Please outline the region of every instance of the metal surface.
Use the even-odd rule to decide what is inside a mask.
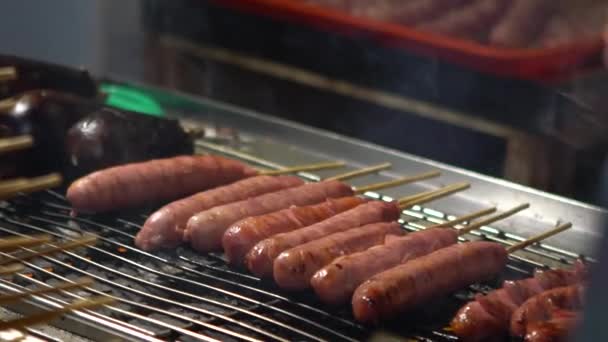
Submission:
[[[96,216],[70,216],[71,207],[58,192],[46,192],[35,195],[19,197],[0,207],[0,235],[11,235],[47,233],[68,241],[90,231],[99,235],[99,244],[80,252],[66,252],[27,263],[25,271],[0,285],[5,290],[72,280],[85,276],[92,277],[96,284],[81,291],[41,296],[32,299],[32,305],[53,306],[85,296],[104,294],[114,297],[118,303],[101,310],[76,312],[54,325],[94,340],[149,340],[209,341],[213,340],[276,341],[352,341],[366,339],[379,330],[354,323],[349,307],[330,308],[322,305],[311,292],[288,293],[239,269],[229,267],[221,254],[200,255],[185,247],[149,254],[133,246],[133,238],[151,210]],[[349,169],[388,161],[394,164],[391,171],[355,179],[348,183],[355,186],[426,171],[435,168],[442,170],[443,177],[413,185],[405,185],[380,193],[366,193],[367,196],[388,200],[442,185],[468,180],[474,185],[469,191],[404,211],[402,221],[406,229],[413,231],[492,205],[505,209],[519,203],[530,202],[533,208],[506,221],[465,236],[461,240],[487,239],[510,245],[555,225],[558,220],[573,221],[576,229],[539,245],[534,245],[512,256],[507,269],[499,278],[488,283],[474,285],[418,311],[401,316],[383,327],[385,333],[421,341],[451,341],[456,339],[444,328],[455,311],[475,294],[497,287],[502,279],[511,279],[529,276],[535,267],[567,267],[581,253],[590,251],[590,245],[599,233],[599,223],[606,212],[598,208],[560,198],[369,144],[200,99],[174,97],[148,88],[148,92],[175,114],[199,124],[218,128],[229,127],[238,130],[238,139],[197,141],[198,152],[225,154],[257,165],[271,168],[332,160],[345,160]],[[345,169],[299,174],[312,181],[342,173]]]

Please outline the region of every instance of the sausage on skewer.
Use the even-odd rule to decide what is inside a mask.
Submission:
[[[536,39],[540,32],[544,29],[546,24],[559,2],[554,0],[513,0],[513,3],[504,16],[495,27],[490,35],[490,43],[496,45],[508,47],[524,47],[528,45]]]
[[[524,340],[527,342],[566,342],[571,341],[571,334],[574,330],[581,319],[581,313],[561,310],[560,309],[559,314],[553,314],[555,317],[549,320],[532,323],[527,326],[527,332]]]
[[[67,192],[67,197],[75,211],[99,212],[135,206],[145,203],[173,199],[224,184],[255,175],[257,171],[241,162],[217,156],[182,156],[173,158],[155,160],[118,166],[95,172],[79,179],[72,183]]]
[[[567,224],[506,249],[501,244],[482,241],[452,245],[383,272],[369,279],[356,289],[352,299],[353,312],[356,319],[361,322],[372,323],[383,319],[392,317],[400,312],[411,310],[428,301],[439,296],[446,295],[471,284],[488,280],[500,272],[506,266],[508,254],[549,236],[560,232],[572,226]]]
[[[553,319],[555,314],[562,310],[573,311],[580,310],[583,302],[583,286],[579,284],[568,286],[555,288],[541,293],[525,301],[513,314],[511,318],[510,331],[513,336],[522,337],[528,333],[526,330],[529,325]]]
[[[296,206],[268,214],[246,218],[232,225],[223,235],[222,244],[225,254],[229,262],[236,265],[241,264],[247,253],[259,242],[274,235],[291,231],[317,223],[366,202],[366,200],[353,196],[337,199],[329,199],[323,203],[300,207]],[[415,182],[437,176],[440,172],[427,172],[382,183],[375,184],[365,187],[358,187],[357,192],[362,193],[382,188]],[[364,169],[333,177],[327,180],[342,180],[365,174]],[[377,167],[372,167],[367,170],[377,169]]]
[[[246,255],[245,262],[249,270],[258,277],[272,277],[274,259],[282,252],[302,244],[321,238],[330,234],[344,231],[372,223],[394,221],[399,218],[401,210],[400,206],[408,207],[414,204],[432,200],[435,198],[468,188],[469,185],[465,183],[452,185],[439,190],[428,192],[414,196],[414,201],[410,201],[408,196],[406,201],[402,200],[393,202],[373,201],[363,204],[325,220],[307,227],[286,233],[276,235],[260,242]],[[422,195],[419,199],[415,197]]]
[[[322,203],[308,206],[296,206],[268,214],[257,216],[249,217],[234,224],[226,231],[222,239],[222,245],[226,256],[229,262],[235,265],[241,264],[247,253],[259,242],[274,235],[291,231],[308,226],[321,221],[362,204],[366,202],[364,198],[353,196],[334,199],[331,198]]]
[[[401,235],[403,231],[400,224],[396,222],[383,222],[371,224],[332,234],[327,236],[295,247],[283,252],[273,262],[273,273],[275,281],[280,288],[291,290],[302,290],[308,287],[312,276],[316,271],[339,256],[359,252],[376,245],[382,244],[387,235]]]
[[[245,218],[269,213],[284,209],[294,205],[310,205],[322,202],[329,198],[336,198],[354,195],[359,192],[395,186],[409,181],[412,177],[405,177],[399,179],[355,189],[341,181],[331,180],[307,184],[297,187],[263,195],[245,200],[231,203],[204,211],[193,216],[189,219],[184,236],[185,240],[191,243],[193,248],[201,252],[207,252],[220,249],[222,245],[222,237],[231,225]]]
[[[452,329],[457,336],[466,341],[478,341],[493,336],[505,335],[508,330],[512,315],[520,305],[529,298],[546,290],[577,283],[583,279],[584,273],[578,265],[574,270],[546,270],[537,272],[534,277],[515,281],[506,281],[502,288],[493,291],[484,296],[480,296],[463,306],[454,317],[451,324]]]
[[[468,215],[435,227],[431,227],[421,231],[408,234],[403,237],[388,237],[383,245],[379,245],[358,253],[343,256],[336,259],[317,271],[310,280],[311,285],[319,298],[325,303],[335,305],[344,303],[350,299],[354,290],[362,283],[374,275],[398,265],[456,243],[459,233],[455,230],[440,227],[451,226],[493,212],[495,208]],[[488,220],[481,223],[487,224]]]
[[[160,248],[171,248],[180,244],[184,239],[183,235],[189,218],[200,212],[214,207],[260,195],[302,185],[304,181],[296,177],[286,176],[279,176],[283,174],[308,170],[318,170],[333,167],[341,163],[320,163],[318,164],[303,165],[270,171],[264,171],[262,175],[238,181],[218,188],[200,192],[191,196],[169,203],[155,212],[147,219],[135,240],[136,245],[145,250],[154,250]],[[366,174],[371,171],[390,167],[390,162],[379,165],[347,173],[341,177],[349,177],[356,173]],[[280,177],[270,177],[275,175]]]
[[[267,193],[302,185],[304,181],[294,176],[257,176],[238,181],[234,183],[198,193],[189,197],[169,203],[155,212],[148,218],[135,238],[135,243],[138,247],[148,251],[164,248],[170,248],[175,247],[183,242],[183,235],[188,219],[193,215],[207,209]]]

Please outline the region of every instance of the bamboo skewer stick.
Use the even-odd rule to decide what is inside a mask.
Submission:
[[[0,330],[16,329],[20,329],[40,324],[51,321],[63,315],[72,311],[94,308],[110,304],[115,301],[113,298],[101,296],[79,300],[74,302],[61,308],[36,314],[32,315],[26,317],[4,322],[0,322]]]
[[[342,181],[374,173],[378,171],[384,170],[389,168],[393,165],[389,162],[381,164],[374,166],[368,167],[357,170],[352,171],[335,176],[323,179],[327,181],[332,181],[337,180]]]
[[[10,152],[26,149],[32,147],[34,143],[32,136],[28,135],[20,135],[22,136],[9,137],[0,139],[0,154],[4,154]]]
[[[261,171],[258,175],[279,175],[298,172],[313,171],[328,169],[337,168],[345,166],[345,163],[342,161],[335,161],[333,162],[325,162],[312,164],[289,167],[277,170]]]
[[[573,223],[564,223],[555,228],[531,238],[521,242],[513,245],[507,248],[507,252],[510,254],[525,248],[535,243],[539,242],[562,232],[571,228]]]
[[[27,247],[40,245],[51,241],[51,236],[47,234],[37,234],[39,235],[24,236],[14,236],[6,238],[0,239],[0,251],[6,252],[7,251],[11,251],[17,249],[21,247]]]
[[[33,296],[57,292],[69,290],[77,288],[85,287],[89,286],[93,284],[93,280],[90,278],[83,278],[75,281],[69,282],[64,282],[56,286],[42,288],[24,292],[18,293],[13,293],[4,295],[0,295],[0,305],[5,305],[17,302],[25,298]]]
[[[0,82],[10,81],[13,80],[17,79],[17,71],[15,67],[11,66],[9,67],[1,67],[0,70]]]
[[[504,219],[530,207],[529,203],[525,203],[517,206],[509,210],[491,217],[475,223],[468,226],[464,228],[459,229],[459,236],[461,236],[488,224]]]
[[[458,183],[446,186],[442,188],[413,195],[402,198],[398,200],[399,207],[402,209],[405,209],[415,205],[426,203],[449,195],[460,191],[468,189],[471,184],[464,182],[462,183]]]
[[[25,267],[21,264],[15,263],[16,264],[11,264],[7,266],[0,266],[0,276],[10,275],[18,272],[23,270],[24,268]]]
[[[28,260],[34,258],[69,250],[84,246],[93,245],[97,240],[97,236],[86,236],[82,238],[65,243],[43,249],[35,250],[27,250],[19,255],[14,254],[12,255],[5,255],[6,259],[0,261],[0,265],[4,265],[11,262]]]
[[[491,208],[485,209],[469,214],[459,217],[455,219],[438,224],[432,225],[424,229],[440,228],[449,227],[454,227],[455,225],[463,223],[495,212],[497,210],[496,206]]]
[[[354,189],[357,194],[364,194],[365,192],[378,190],[390,187],[412,183],[436,177],[440,175],[440,171],[432,171],[420,174],[411,176],[407,176],[393,180],[375,184],[366,186],[356,187]]]
[[[16,184],[1,192],[0,193],[0,199],[6,199],[14,196],[20,193],[29,193],[39,191],[58,186],[62,183],[62,178],[60,174],[56,173],[53,173],[48,175],[37,177],[31,178],[26,180],[26,184]]]

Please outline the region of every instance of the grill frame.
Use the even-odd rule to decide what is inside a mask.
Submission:
[[[133,328],[138,320],[174,331],[170,337],[189,335],[183,328],[167,327],[168,323],[159,323],[148,317],[151,311],[183,321],[204,330],[204,335],[191,332],[190,339],[203,339],[211,332],[245,341],[244,335],[263,340],[342,340],[353,341],[370,337],[377,329],[362,326],[352,321],[348,308],[332,309],[321,306],[310,293],[291,295],[242,271],[228,267],[220,254],[197,256],[186,248],[155,254],[140,251],[132,245],[132,238],[146,215],[136,212],[115,215],[70,217],[70,209],[62,195],[53,191],[41,194],[20,197],[0,208],[0,234],[31,233],[49,233],[62,238],[82,230],[100,233],[100,245],[86,248],[87,255],[103,261],[89,261],[81,253],[67,252],[57,257],[43,257],[44,262],[66,269],[79,267],[66,265],[62,258],[68,258],[84,268],[103,269],[106,276],[114,272],[121,281],[128,279],[139,286],[132,289],[95,273],[87,274],[102,284],[110,282],[113,289],[119,288],[134,310],[109,309],[117,314],[133,318],[130,323],[105,317],[107,309],[100,312],[85,311],[69,314],[67,318],[80,323],[94,317],[106,322],[106,327],[98,332],[111,333],[116,324],[132,329],[133,333],[116,334],[116,338],[128,340],[145,340],[145,328]],[[181,96],[189,104],[178,107],[180,117],[234,128],[243,133],[240,141],[224,145],[200,141],[196,143],[199,151],[223,154],[261,166],[276,168],[288,165],[339,159],[347,161],[350,168],[390,161],[395,172],[384,172],[357,181],[368,182],[397,177],[397,172],[412,174],[438,167],[443,173],[442,178],[379,193],[366,193],[368,197],[389,200],[404,192],[411,193],[458,181],[470,181],[474,187],[466,193],[454,195],[423,207],[417,206],[405,211],[402,220],[405,230],[414,231],[490,205],[498,204],[501,209],[516,203],[530,202],[533,208],[560,210],[564,220],[573,221],[577,228],[546,243],[537,244],[511,257],[508,269],[496,282],[472,286],[446,299],[453,308],[477,292],[484,292],[496,286],[499,280],[529,276],[535,267],[561,267],[571,264],[579,254],[590,251],[587,244],[597,236],[600,221],[607,215],[605,210],[427,160],[281,120],[267,117],[203,99]],[[463,237],[462,241],[484,239],[510,244],[518,242],[555,224],[556,219],[546,212],[541,215],[533,210]],[[434,326],[420,328],[388,322],[384,328],[391,333],[422,341],[450,341],[455,338],[441,329],[446,322],[428,318],[427,310],[421,310],[416,317],[408,316],[408,320]],[[33,262],[25,264],[38,278],[56,277],[56,272],[51,272]],[[313,181],[342,171],[325,171],[317,173],[299,173],[303,178]],[[160,285],[120,270],[127,266],[158,280]],[[31,299],[32,305],[44,306],[57,295],[44,295]],[[147,297],[154,310],[134,304],[131,296]],[[206,306],[187,306],[177,298],[188,298]],[[144,268],[142,258],[151,265],[163,265],[160,271]],[[164,309],[164,304],[171,304],[173,310],[181,306],[183,312],[171,313]],[[201,315],[195,319],[179,317],[192,312]],[[136,254],[137,258],[129,259],[116,253]],[[166,275],[168,268],[184,276]],[[145,88],[152,95],[161,93],[157,89]],[[178,291],[167,289],[168,285],[177,284]],[[19,277],[21,281],[36,282],[29,278]],[[147,293],[139,288],[156,289]],[[2,280],[0,287],[11,285]],[[483,194],[484,202],[476,200]],[[235,329],[234,334],[224,329]],[[218,297],[225,301],[217,304]],[[242,152],[233,153],[236,147]]]

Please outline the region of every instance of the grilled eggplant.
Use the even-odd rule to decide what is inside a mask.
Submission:
[[[136,113],[106,108],[102,108],[87,116],[76,123],[68,132],[65,146],[67,161],[66,175],[70,178],[77,177],[99,169],[117,165],[159,158],[165,158],[183,154],[193,154],[193,144],[191,138],[183,129],[177,120],[166,119],[148,116]]]

